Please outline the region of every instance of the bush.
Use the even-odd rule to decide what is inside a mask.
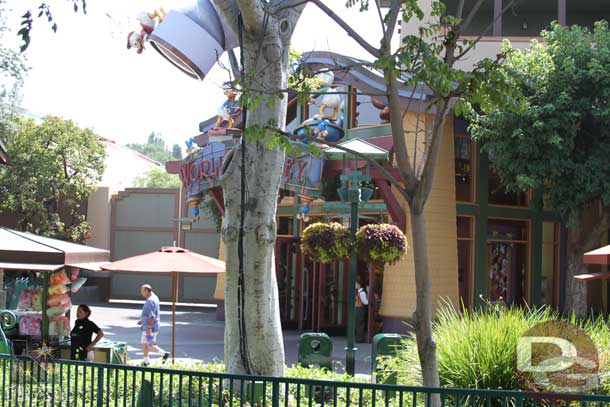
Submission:
[[[301,248],[304,254],[314,261],[324,263],[330,263],[344,258],[348,255],[352,245],[349,230],[339,223],[334,222],[332,223],[314,223],[310,225],[302,232],[301,241]]]
[[[385,263],[393,263],[399,260],[406,251],[407,247],[406,238],[404,234],[398,227],[388,224],[370,224],[361,227],[356,234],[356,238],[358,247],[358,253],[362,260]]]
[[[599,352],[601,393],[608,394],[610,390],[609,364],[610,336],[606,321],[601,317],[580,321],[574,318],[563,319],[555,312],[546,307],[535,309],[514,307],[510,308],[491,304],[476,311],[464,311],[461,315],[452,305],[446,304],[437,311],[437,319],[433,326],[433,333],[437,348],[438,367],[441,386],[448,387],[485,389],[530,390],[527,381],[515,374],[517,339],[533,326],[546,321],[563,321],[573,323],[586,331]],[[421,385],[421,372],[415,336],[413,333],[403,341],[395,357],[385,357],[379,365],[383,376],[396,372],[399,385]]]

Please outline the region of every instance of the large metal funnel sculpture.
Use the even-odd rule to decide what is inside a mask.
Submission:
[[[193,78],[202,80],[225,51],[230,50],[238,46],[237,37],[221,13],[217,11],[212,1],[208,0],[197,0],[196,4],[191,7],[181,10],[170,10],[149,36],[149,42],[158,52],[180,70]]]

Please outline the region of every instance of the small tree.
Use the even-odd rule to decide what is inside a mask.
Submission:
[[[512,90],[499,66],[505,55],[499,54],[496,60],[484,59],[469,73],[454,67],[456,63],[468,55],[477,42],[460,38],[462,33],[485,0],[478,0],[467,15],[463,17],[464,2],[460,1],[457,16],[446,15],[443,2],[434,2],[431,15],[426,17],[415,0],[389,0],[389,10],[383,11],[376,0],[381,38],[379,46],[370,44],[320,0],[309,0],[330,17],[376,59],[372,67],[382,69],[386,82],[386,95],[390,112],[395,163],[400,171],[400,179],[395,179],[378,164],[374,162],[409,205],[417,296],[414,321],[424,386],[438,387],[439,383],[434,340],[432,336],[432,295],[427,250],[424,209],[431,190],[438,156],[447,118],[454,108],[457,112],[473,103],[510,106]],[[234,29],[243,34],[244,73],[241,84],[245,100],[248,104],[246,131],[251,141],[244,156],[241,145],[229,159],[223,179],[226,213],[223,233],[228,259],[238,259],[243,252],[248,274],[236,270],[240,263],[227,261],[226,305],[228,310],[225,348],[226,362],[231,372],[257,372],[243,367],[243,362],[248,363],[248,349],[254,349],[257,358],[269,366],[282,354],[281,346],[264,345],[258,341],[253,346],[245,336],[247,324],[253,326],[256,337],[259,317],[273,322],[273,343],[276,343],[277,296],[271,246],[275,238],[274,209],[284,152],[277,147],[290,148],[290,144],[282,130],[286,114],[285,89],[288,65],[288,41],[305,2],[301,0],[287,0],[262,2],[254,0],[236,0],[218,4],[228,21],[235,22]],[[420,93],[425,87],[432,96],[412,107],[418,114],[416,129],[405,129],[399,91],[401,85]],[[417,35],[406,35],[398,51],[392,52],[390,45],[400,15],[405,22],[430,17],[430,22],[422,24]],[[252,307],[247,307],[237,299],[244,298],[244,291],[258,294]],[[359,5],[362,11],[369,8],[369,0],[349,0],[347,6]],[[249,324],[241,321],[240,310],[253,318]],[[257,355],[261,349],[270,349],[273,355]],[[414,134],[413,148],[407,145],[410,134]],[[408,81],[400,83],[402,73],[408,73]],[[440,404],[440,397],[433,397],[434,404]],[[275,373],[282,370],[278,367],[267,371]],[[277,128],[275,138],[269,131]],[[274,309],[268,306],[270,299]]]
[[[564,222],[570,225],[572,238],[569,252],[565,311],[573,311],[581,317],[586,313],[586,284],[573,279],[575,275],[586,272],[583,262],[583,253],[594,248],[610,227],[610,105],[610,34],[607,22],[598,22],[593,31],[576,26],[568,28],[554,24],[551,31],[543,32],[543,44],[533,43],[527,51],[511,51],[504,72],[518,72],[520,79],[514,81],[514,86],[521,89],[526,96],[526,101],[518,111],[506,111],[494,104],[488,114],[475,115],[471,128],[474,136],[493,157],[493,164],[505,184],[513,191],[541,190],[550,207],[559,212]]]
[[[177,160],[181,160],[182,158],[182,149],[179,144],[174,144],[172,147],[172,157]]]
[[[34,120],[17,118],[12,121],[13,128],[7,139],[7,151],[11,159],[11,167],[0,166],[0,209],[17,213],[19,217],[19,226],[21,230],[39,233],[46,236],[78,242],[84,242],[89,228],[80,209],[83,202],[94,189],[96,184],[101,178],[104,170],[105,148],[99,138],[90,129],[80,129],[71,121],[55,117],[47,116],[39,126]]]

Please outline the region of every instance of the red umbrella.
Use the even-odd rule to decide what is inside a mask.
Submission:
[[[584,264],[600,264],[605,265],[610,264],[610,245],[588,252],[584,254]]]
[[[217,259],[195,253],[179,247],[162,247],[159,251],[131,257],[125,259],[102,265],[101,269],[119,272],[126,272],[168,274],[172,274],[172,300],[173,304],[172,319],[172,360],[174,359],[175,349],[175,316],[178,285],[178,273],[201,274],[216,274],[225,272],[225,262]]]

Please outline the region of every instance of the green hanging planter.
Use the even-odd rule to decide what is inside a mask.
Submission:
[[[323,263],[330,263],[345,258],[349,253],[352,246],[349,230],[339,223],[318,223],[310,224],[302,233],[301,238],[301,249],[304,255],[308,256],[313,261]]]
[[[406,252],[407,248],[407,241],[403,232],[396,226],[389,224],[369,224],[360,228],[356,235],[356,241],[359,257],[363,260],[369,262],[394,263],[400,259]]]

